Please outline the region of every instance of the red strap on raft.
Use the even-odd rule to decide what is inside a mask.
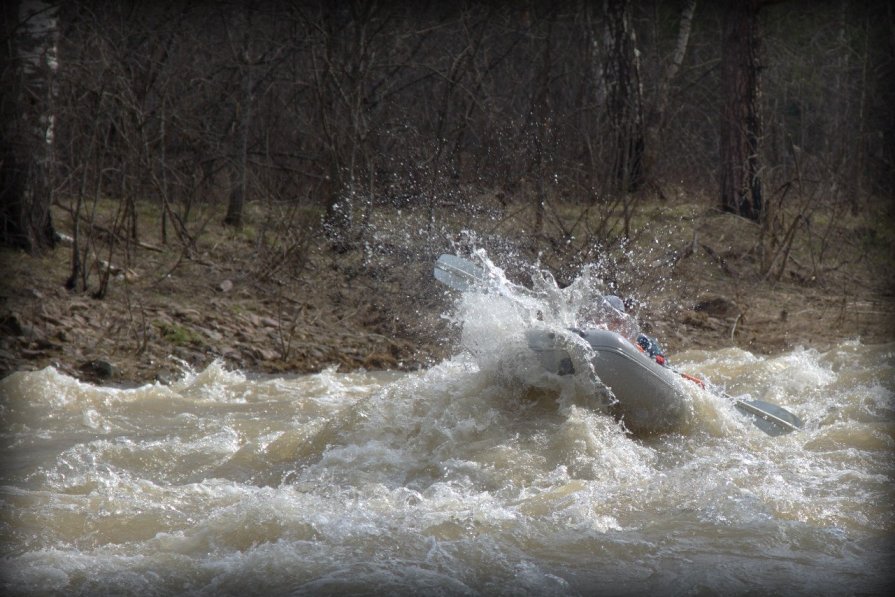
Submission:
[[[703,381],[696,377],[689,375],[685,373],[680,373],[681,376],[686,379],[695,383],[701,387],[701,388],[705,389],[705,385]]]

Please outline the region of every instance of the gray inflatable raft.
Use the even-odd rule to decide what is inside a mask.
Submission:
[[[569,330],[587,341],[592,350],[591,363],[598,379],[610,389],[617,401],[610,407],[613,414],[620,418],[630,431],[653,433],[670,431],[680,427],[686,419],[689,411],[688,400],[681,377],[673,371],[660,365],[621,335],[602,329]],[[570,375],[576,373],[574,361],[570,354],[570,342],[567,335],[539,328],[526,331],[527,346],[536,353],[539,361],[546,370],[557,375]]]

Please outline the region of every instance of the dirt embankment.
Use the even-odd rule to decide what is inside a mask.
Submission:
[[[247,372],[310,372],[334,365],[344,368],[415,368],[428,365],[450,354],[452,333],[440,316],[450,306],[450,294],[432,280],[431,263],[446,247],[421,239],[416,246],[332,254],[323,241],[305,247],[301,260],[259,256],[250,237],[213,228],[188,257],[180,247],[151,240],[135,244],[113,266],[106,296],[100,300],[90,295],[98,287],[100,258],[94,259],[86,292],[71,292],[63,286],[70,272],[71,246],[65,241],[53,252],[37,257],[6,250],[0,251],[0,331],[0,374],[52,366],[88,381],[127,385],[174,378],[185,365],[201,368],[216,358]],[[658,204],[646,215],[662,233],[664,283],[655,284],[639,315],[645,329],[661,339],[671,353],[690,348],[742,347],[755,352],[773,353],[800,345],[824,348],[844,338],[859,338],[868,344],[892,341],[895,319],[889,262],[871,251],[818,268],[793,252],[782,277],[762,275],[756,266],[754,225],[726,215],[691,209],[698,217],[675,216],[664,223],[669,207]],[[59,231],[67,233],[66,213],[56,214]]]
[[[362,289],[353,292],[349,286],[335,282],[333,272],[320,272],[319,276],[305,274],[287,287],[255,279],[250,261],[223,265],[203,259],[184,260],[166,274],[163,265],[179,259],[175,252],[152,253],[112,278],[107,296],[100,300],[87,293],[72,293],[64,288],[69,249],[64,246],[41,258],[7,251],[0,254],[7,282],[2,287],[4,302],[0,315],[3,337],[0,347],[0,367],[4,375],[14,370],[40,368],[50,365],[85,380],[127,385],[156,380],[164,382],[180,374],[185,366],[200,368],[216,359],[247,372],[311,372],[335,365],[348,369],[414,367],[427,352],[399,334],[391,334],[371,320]]]

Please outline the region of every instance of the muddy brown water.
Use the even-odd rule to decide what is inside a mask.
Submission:
[[[306,376],[254,378],[215,364],[170,383],[120,389],[88,385],[51,368],[14,374],[0,381],[2,438],[2,584],[5,594],[83,595],[372,594],[512,595],[766,594],[887,594],[895,551],[893,496],[895,345],[866,345],[851,339],[823,352],[808,347],[767,357],[736,349],[675,354],[674,364],[735,395],[777,402],[805,420],[804,430],[778,437],[765,436],[724,398],[692,385],[688,423],[670,433],[637,437],[591,402],[585,381],[549,379],[529,370],[515,342],[520,315],[476,300],[456,310],[466,325],[457,355],[427,370],[413,373],[328,371]]]

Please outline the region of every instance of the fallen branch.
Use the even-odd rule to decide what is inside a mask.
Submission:
[[[92,229],[100,232],[123,242],[135,242],[141,248],[155,252],[162,253],[163,249],[153,245],[140,241],[136,241],[125,239],[118,233],[88,220],[85,216],[80,216],[80,220],[86,224]],[[62,233],[57,232],[58,240],[64,244],[71,245],[74,241],[72,237]]]

